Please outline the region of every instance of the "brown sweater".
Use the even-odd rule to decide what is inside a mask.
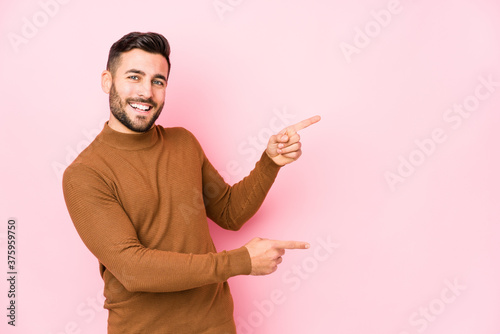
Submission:
[[[209,162],[197,140],[190,132],[182,128],[164,128],[157,125],[144,134],[125,134],[114,131],[106,124],[103,130],[66,170],[63,177],[64,196],[72,220],[82,240],[99,261],[101,275],[104,281],[105,308],[109,310],[108,334],[136,333],[153,334],[157,333],[230,334],[236,333],[233,317],[233,303],[227,279],[237,275],[248,275],[251,270],[250,256],[245,246],[235,250],[217,252],[209,233],[207,216],[224,229],[238,230],[260,207],[280,168],[264,153],[249,176],[230,187]]]

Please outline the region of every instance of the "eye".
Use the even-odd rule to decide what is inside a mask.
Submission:
[[[163,81],[159,80],[153,80],[153,84],[161,86],[165,86],[164,85]]]
[[[127,78],[134,80],[138,80],[140,78],[136,75],[132,75]]]

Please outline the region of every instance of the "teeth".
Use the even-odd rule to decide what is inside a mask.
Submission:
[[[129,104],[134,108],[139,109],[145,111],[149,110],[150,108],[149,106],[145,106],[136,104]]]

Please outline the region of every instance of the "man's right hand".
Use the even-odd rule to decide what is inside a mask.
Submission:
[[[282,261],[282,257],[285,253],[285,249],[306,249],[310,247],[309,243],[296,241],[288,241],[272,240],[260,238],[254,238],[244,246],[247,248],[251,258],[252,271],[251,271],[250,275],[267,275],[276,271],[278,266]]]

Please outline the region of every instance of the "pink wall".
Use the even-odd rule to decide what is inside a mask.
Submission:
[[[111,43],[130,31],[159,31],[171,41],[173,66],[161,125],[186,127],[198,137],[211,161],[232,183],[240,180],[253,167],[271,130],[320,113],[323,121],[302,131],[303,158],[282,170],[261,211],[238,233],[223,231],[211,225],[215,242],[219,250],[239,247],[255,236],[310,241],[311,250],[288,252],[276,273],[265,277],[237,277],[229,280],[235,298],[238,333],[445,334],[500,334],[500,161],[498,157],[500,118],[500,3],[492,0],[443,0],[439,1],[389,0],[335,1],[263,0],[149,1],[3,0],[0,6],[0,60],[2,113],[0,139],[2,161],[0,257],[5,268],[7,218],[18,219],[18,268],[17,327],[8,326],[5,315],[0,316],[0,333],[104,333],[106,324],[97,262],[80,240],[68,216],[61,190],[61,172],[98,132],[108,115],[107,97],[100,89],[100,78]],[[0,285],[2,315],[7,307],[7,281],[2,278]]]

